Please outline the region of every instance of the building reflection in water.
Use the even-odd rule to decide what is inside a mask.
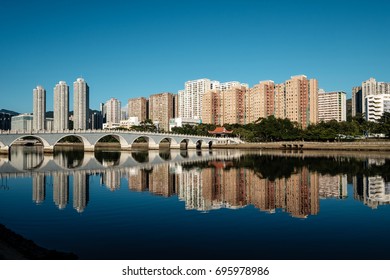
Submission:
[[[359,175],[353,176],[354,198],[362,202],[366,205],[373,209],[379,208],[377,206],[390,204],[390,182],[386,182],[382,176],[367,176],[360,174]]]
[[[52,175],[53,181],[53,200],[56,206],[60,209],[65,209],[65,208],[68,203],[69,199],[69,179],[67,174],[63,173],[57,173]]]
[[[128,182],[128,186],[129,190],[136,191],[146,191],[149,185],[149,177],[147,172],[139,169],[132,168],[128,170],[127,174]]]
[[[73,176],[73,207],[77,212],[82,213],[86,207],[89,201],[89,175],[84,172],[75,172]]]
[[[44,174],[33,174],[32,179],[32,197],[33,201],[37,204],[41,204],[45,199],[46,191],[46,179]]]
[[[318,175],[315,173],[311,173],[305,168],[294,174],[289,178],[278,179],[273,181],[261,177],[252,170],[241,168],[229,168],[234,164],[224,161],[209,162],[210,167],[202,169],[194,169],[186,171],[180,170],[177,174],[178,195],[180,199],[186,202],[186,209],[194,209],[202,211],[206,211],[223,208],[237,209],[245,206],[251,204],[263,211],[273,213],[279,208],[290,213],[293,217],[305,217],[311,214],[318,214],[319,208]]]
[[[102,185],[106,186],[109,190],[114,191],[120,189],[121,175],[120,171],[119,170],[111,169],[107,169],[106,171],[101,174],[101,185]]]
[[[125,178],[128,182],[128,189],[132,191],[148,191],[152,194],[167,197],[177,195],[178,199],[185,203],[185,209],[206,212],[221,208],[238,209],[248,205],[252,205],[262,211],[273,213],[280,211],[289,213],[292,217],[305,218],[311,215],[318,215],[320,208],[320,199],[346,199],[348,195],[348,182],[346,174],[328,174],[324,172],[309,170],[309,165],[303,161],[295,167],[290,162],[286,161],[292,167],[288,173],[273,177],[264,175],[261,169],[242,167],[235,162],[228,152],[210,160],[204,160],[190,161],[187,150],[184,158],[181,151],[179,156],[187,162],[166,161],[169,155],[156,165],[142,159],[148,159],[150,155],[146,153],[132,153],[124,156],[119,153],[99,153],[96,158],[105,168],[95,170],[79,169],[91,161],[93,155],[87,155],[74,152],[67,154],[58,153],[54,155],[54,162],[64,169],[47,173],[34,170],[45,164],[50,165],[51,158],[38,153],[24,153],[17,149],[11,150],[12,166],[31,172],[32,180],[32,200],[39,205],[46,199],[46,189],[51,182],[53,190],[53,201],[59,209],[64,209],[69,202],[69,185],[72,181],[73,208],[78,212],[83,212],[87,206],[89,199],[89,180],[92,175],[100,176],[100,184],[112,191],[119,190],[121,186],[121,179]],[[376,174],[364,175],[360,171],[349,175],[353,186],[353,198],[372,208],[376,208],[380,205],[390,204],[390,183],[385,175],[381,176]],[[372,166],[376,167],[385,165],[388,161],[381,159],[367,159],[358,163],[364,165],[363,169]],[[126,161],[126,156],[130,157],[140,164],[146,164],[141,167],[134,167],[119,166],[121,157]],[[283,158],[279,158],[280,162],[276,161],[276,167],[284,163]],[[5,160],[2,164],[8,166],[9,162]],[[0,173],[1,178],[7,175]],[[276,158],[270,158],[272,163]],[[324,167],[319,165],[318,170]]]
[[[347,175],[343,174],[338,175],[334,176],[328,175],[320,175],[319,178],[319,194],[320,198],[328,199],[327,198],[343,199],[347,198],[348,194],[347,193]]]

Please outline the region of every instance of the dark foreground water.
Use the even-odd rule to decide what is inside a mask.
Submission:
[[[383,154],[297,153],[228,150],[198,151],[148,151],[121,152],[105,150],[93,153],[85,153],[75,150],[61,150],[50,156],[44,156],[38,148],[12,148],[10,156],[0,156],[0,223],[17,233],[45,248],[74,253],[81,259],[390,259],[390,155]]]

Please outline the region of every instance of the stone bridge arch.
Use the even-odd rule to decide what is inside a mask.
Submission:
[[[43,145],[44,149],[49,147],[51,146],[50,144],[47,140],[42,137],[41,137],[38,135],[32,134],[34,135],[20,135],[20,137],[15,137],[11,142],[6,146],[11,147],[16,141],[27,138],[32,138],[37,140]]]
[[[172,149],[180,149],[180,142],[178,142],[176,138],[169,135],[167,135],[164,137],[165,136],[161,137],[161,138],[158,144],[160,145],[158,146],[160,146],[163,140],[167,140],[169,143],[169,148]]]
[[[159,142],[161,142],[157,140],[157,141],[152,137],[149,135],[139,135],[134,138],[131,143],[131,145],[132,147],[135,142],[136,144],[136,141],[143,138],[144,139],[149,143],[147,144],[149,149],[159,149]]]
[[[113,133],[107,133],[107,134],[100,137],[94,141],[93,146],[96,146],[99,142],[99,141],[108,136],[110,136],[117,140],[118,141],[121,148],[121,149],[126,150],[131,148],[130,144],[129,144],[128,140],[125,139],[121,134]]]
[[[75,137],[80,140],[84,147],[84,151],[89,151],[94,150],[94,146],[87,138],[82,135],[78,134],[63,134],[65,135],[61,135],[58,137],[50,148],[53,152],[55,146],[63,139],[67,137]]]

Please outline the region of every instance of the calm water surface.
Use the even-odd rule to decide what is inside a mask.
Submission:
[[[123,152],[103,150],[92,153],[85,153],[71,149],[60,149],[50,156],[44,155],[39,148],[14,147],[9,156],[0,156],[0,223],[17,233],[45,248],[74,253],[81,259],[390,259],[390,154],[364,153],[297,153],[229,150],[197,151],[145,151]]]

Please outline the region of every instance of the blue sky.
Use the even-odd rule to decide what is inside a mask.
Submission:
[[[247,83],[252,86],[262,80],[272,79],[277,83],[283,82],[293,75],[304,74],[319,81],[319,87],[328,90],[344,90],[350,96],[352,87],[371,77],[390,83],[390,15],[390,1],[311,1],[307,0],[287,1],[224,0],[170,1],[116,1],[44,1],[0,0],[0,79],[1,85],[0,108],[23,112],[32,112],[32,89],[41,84],[47,91],[47,110],[53,110],[53,88],[58,81],[63,80],[70,86],[71,98],[70,106],[73,110],[73,82],[81,75],[90,86],[90,107],[97,110],[100,103],[114,97],[125,103],[129,98],[144,96],[167,91],[175,93],[184,87],[184,81],[202,78],[209,78],[223,82],[235,80]]]

